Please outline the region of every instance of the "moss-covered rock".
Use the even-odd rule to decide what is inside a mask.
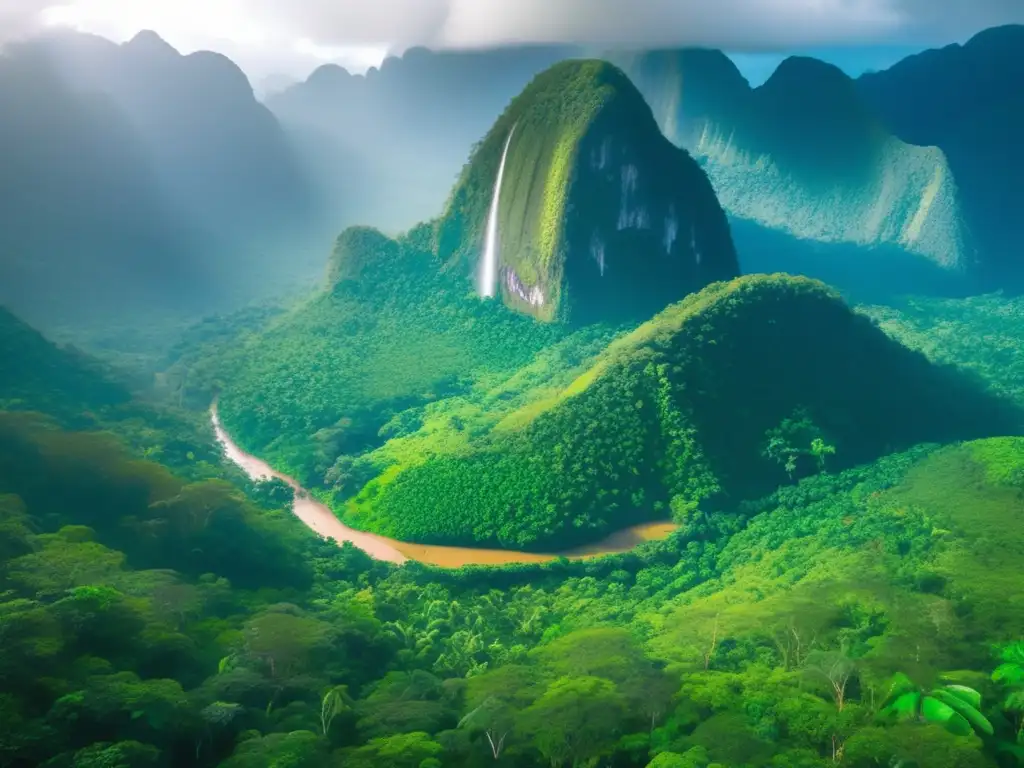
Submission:
[[[703,171],[693,159],[664,139],[645,100],[619,68],[603,61],[577,60],[562,62],[538,75],[511,104],[473,153],[453,191],[437,230],[440,258],[470,276],[478,271],[495,182],[505,147],[509,141],[498,212],[500,294],[507,305],[543,320],[586,322],[596,319],[643,318],[713,281],[734,277],[739,271],[725,216]]]
[[[677,50],[622,57],[621,62],[649,102],[663,131],[674,143],[689,150],[699,160],[710,177],[721,204],[731,215],[803,238],[833,243],[896,247],[948,269],[970,269],[977,259],[971,237],[962,215],[958,189],[945,154],[940,148],[907,144],[891,134],[862,99],[853,80],[836,67],[808,57],[789,57],[762,86],[752,89],[725,53],[703,50]]]

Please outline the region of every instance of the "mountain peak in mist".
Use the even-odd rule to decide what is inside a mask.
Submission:
[[[160,55],[177,57],[181,55],[179,51],[162,38],[158,33],[152,30],[142,30],[124,45],[126,49]]]
[[[341,84],[350,82],[356,77],[342,66],[333,63],[319,66],[308,76],[304,83],[296,83],[284,90],[289,90],[304,85],[315,88],[333,87]]]

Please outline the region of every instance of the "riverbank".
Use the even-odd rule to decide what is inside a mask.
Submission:
[[[470,565],[500,565],[549,562],[560,557],[583,559],[627,552],[642,543],[667,537],[677,527],[671,523],[645,523],[615,532],[599,542],[563,552],[546,554],[507,550],[429,545],[402,542],[351,528],[338,519],[332,510],[309,493],[292,478],[277,471],[264,461],[242,450],[222,426],[215,403],[210,410],[211,421],[218,441],[224,449],[226,457],[241,468],[253,480],[279,479],[295,491],[294,514],[313,531],[340,544],[348,541],[375,559],[396,563],[412,560],[444,568],[457,568]]]

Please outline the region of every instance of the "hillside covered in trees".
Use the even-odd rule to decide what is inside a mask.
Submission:
[[[239,442],[319,490],[347,524],[407,541],[558,551],[593,540],[637,522],[686,518],[708,503],[731,505],[826,468],[845,468],[920,442],[1018,433],[1022,425],[1017,407],[984,390],[977,377],[934,364],[891,340],[819,282],[784,276],[753,276],[710,286],[632,330],[601,326],[558,331],[473,300],[430,310],[433,325],[413,320],[442,294],[428,281],[417,281],[416,293],[389,279],[379,282],[383,265],[408,265],[397,246],[376,234],[364,236],[394,250],[359,269],[335,271],[335,292],[321,296],[248,344],[233,383],[221,394],[221,418]],[[405,302],[371,310],[354,296],[406,296]],[[406,324],[430,335],[423,341],[414,333],[382,335]],[[450,324],[460,306],[468,324]],[[404,399],[382,395],[407,386]]]
[[[160,352],[142,351],[149,328],[129,329],[135,344],[100,361],[71,346],[59,346],[4,308],[0,321],[0,768],[1015,768],[1024,765],[1024,420],[1024,301],[996,294],[962,299],[919,297],[855,307],[821,281],[779,273],[738,276],[731,235],[711,184],[737,195],[748,170],[777,181],[770,164],[756,162],[722,187],[733,151],[720,140],[701,165],[658,133],[654,114],[619,68],[592,60],[561,63],[536,77],[474,150],[441,216],[396,237],[353,226],[338,236],[320,287],[303,299],[205,318]],[[860,174],[843,213],[856,231],[878,169],[905,175],[873,211],[924,249],[962,267],[952,186],[924,172],[939,155],[908,150],[859,106],[849,79],[808,60],[790,60],[750,101],[815,109],[827,131],[792,134],[767,111],[745,114],[777,158],[818,192],[848,171]],[[438,568],[416,560],[427,542],[504,549],[514,564]],[[372,547],[321,539],[307,509],[331,522],[403,539],[394,563],[371,558]],[[617,554],[578,557],[583,546],[636,523],[672,520],[665,537]],[[498,301],[474,286],[489,217],[499,224]],[[123,48],[149,50],[180,75],[210,57],[181,57],[145,34]],[[218,413],[231,438],[273,468],[276,480],[261,480],[211,420]],[[219,201],[257,215],[289,186],[259,188],[251,198]],[[224,122],[191,138],[192,149],[217,148]],[[849,151],[820,166],[814,153],[836,138]],[[171,102],[149,128],[174,136]],[[414,50],[400,68],[446,65]],[[189,184],[202,163],[178,169]]]
[[[1014,566],[1024,548],[1020,528],[1024,442],[999,437],[945,448],[926,445],[848,470],[812,475],[731,512],[713,508],[688,520],[676,535],[628,554],[585,562],[453,571],[376,563],[353,549],[320,542],[282,508],[285,499],[245,491],[221,478],[190,482],[154,463],[136,458],[110,433],[64,431],[44,416],[5,411],[0,418],[0,630],[5,643],[0,670],[0,755],[5,766],[341,766],[615,765],[759,768],[764,765],[869,768],[895,760],[922,768],[1015,765],[1020,719],[1022,597]]]

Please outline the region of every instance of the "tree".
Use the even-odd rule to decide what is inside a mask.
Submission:
[[[534,654],[555,676],[593,676],[612,681],[627,705],[630,713],[642,713],[652,729],[658,716],[666,710],[678,688],[678,681],[673,679],[648,657],[628,629],[624,627],[601,627],[576,631],[539,648]]]
[[[331,632],[330,625],[317,619],[305,616],[301,610],[288,604],[280,604],[251,619],[245,626],[246,651],[251,657],[263,660],[268,664],[271,677],[280,678],[289,676],[306,664],[314,650],[325,645]]]
[[[981,712],[981,695],[974,689],[962,685],[946,684],[927,691],[919,687],[905,675],[897,674],[892,683],[889,694],[880,711],[881,716],[940,724],[952,733],[963,736],[973,732],[990,736],[994,734],[992,724]]]
[[[835,454],[836,449],[833,445],[827,444],[819,437],[812,440],[810,448],[811,455],[815,457],[818,462],[820,472],[825,470],[825,456]]]
[[[352,701],[348,693],[347,686],[339,685],[331,688],[322,696],[320,716],[323,736],[327,735],[331,724],[337,715],[351,709]]]
[[[373,739],[365,745],[350,751],[346,756],[344,764],[348,768],[380,768],[384,766],[391,768],[418,768],[424,765],[440,765],[436,761],[437,756],[443,752],[443,748],[425,732],[411,732]]]
[[[663,752],[657,755],[652,761],[647,764],[646,768],[706,768],[709,762],[709,757],[706,749],[700,745],[690,749],[682,754],[671,752]]]
[[[1002,663],[992,673],[991,679],[1004,687],[1005,693],[1002,706],[1004,711],[1011,715],[1015,731],[1014,733],[1015,751],[1021,750],[1020,757],[1024,757],[1024,640],[1006,645],[1001,649],[1000,656]]]
[[[842,650],[837,651],[813,651],[806,660],[805,669],[807,673],[826,682],[838,712],[842,712],[846,702],[846,692],[848,684],[856,669],[856,663]]]
[[[327,765],[325,742],[311,731],[299,730],[286,733],[274,733],[249,739],[240,743],[230,758],[220,764],[220,768],[265,768],[269,766],[281,766],[281,768],[316,768]]]
[[[626,715],[625,701],[612,682],[597,677],[585,676],[575,678],[563,677],[550,684],[544,694],[520,716],[519,726],[538,750],[553,766],[572,765],[599,757],[609,751],[615,744],[617,734]]]
[[[516,718],[539,695],[540,677],[535,668],[519,665],[508,665],[469,679],[467,684],[466,701],[470,711],[459,721],[459,727],[482,730],[495,760],[499,759],[515,726]]]
[[[902,723],[892,727],[865,727],[856,731],[846,742],[842,765],[852,768],[875,768],[879,766],[890,766],[894,768],[990,768],[993,764],[978,747],[978,741],[973,737],[956,736],[938,723]]]

